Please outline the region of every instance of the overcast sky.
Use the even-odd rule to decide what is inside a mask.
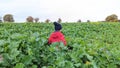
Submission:
[[[26,17],[31,16],[35,17],[33,18],[39,17],[40,19],[40,21],[45,21],[47,19],[51,19],[49,20],[55,21],[59,18],[60,18],[64,21],[66,22],[67,21],[78,21],[76,20],[81,19],[83,21],[89,20],[92,21],[98,21],[103,20],[109,15],[114,14],[118,15],[119,20],[120,18],[120,0],[0,0],[0,16],[2,16],[2,17],[6,14],[13,14],[14,18],[16,22],[20,22],[25,21]]]

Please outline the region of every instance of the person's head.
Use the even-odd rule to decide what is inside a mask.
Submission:
[[[60,31],[62,28],[61,24],[60,24],[56,22],[52,23],[54,24],[54,27],[55,31]]]

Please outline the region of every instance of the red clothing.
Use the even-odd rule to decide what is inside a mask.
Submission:
[[[50,36],[48,40],[49,45],[50,44],[54,42],[63,42],[64,44],[65,45],[66,45],[66,41],[63,34],[59,31],[55,31],[57,32],[53,32]]]

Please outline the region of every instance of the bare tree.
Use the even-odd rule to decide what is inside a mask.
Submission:
[[[90,20],[87,20],[87,22],[90,22]]]
[[[14,22],[14,19],[12,14],[8,14],[4,15],[3,19],[5,23],[6,22]]]
[[[0,17],[0,23],[2,23],[2,17]]]
[[[59,17],[57,22],[60,23],[62,22],[62,19],[60,18]]]
[[[39,21],[39,18],[36,18],[34,19],[36,23]]]
[[[28,16],[26,19],[27,22],[33,22],[34,18],[32,16]]]
[[[117,21],[120,22],[120,20]]]
[[[49,23],[50,21],[51,20],[47,19],[46,18],[45,23]]]
[[[80,18],[77,22],[81,23],[81,19]]]
[[[118,22],[118,16],[116,14],[112,14],[112,15],[107,16],[105,20],[108,22]]]

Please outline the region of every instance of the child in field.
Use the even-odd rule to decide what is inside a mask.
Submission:
[[[62,29],[62,28],[61,24],[60,24],[56,22],[52,23],[54,24],[55,31],[52,33],[51,34],[48,40],[48,44],[50,44],[56,42],[63,42],[64,44],[65,45],[66,45],[66,41],[63,34],[62,34],[60,30]]]

